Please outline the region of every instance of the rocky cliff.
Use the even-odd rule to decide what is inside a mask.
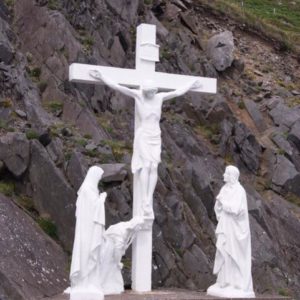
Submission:
[[[226,164],[236,164],[241,170],[241,181],[247,190],[252,234],[254,287],[257,293],[291,294],[300,297],[300,243],[299,236],[300,220],[300,74],[299,61],[294,53],[279,52],[274,41],[270,41],[226,16],[216,12],[197,1],[187,0],[124,1],[112,0],[67,1],[49,0],[0,0],[0,242],[1,246],[0,281],[0,299],[35,299],[61,292],[66,285],[68,259],[61,249],[67,253],[71,252],[74,226],[74,207],[77,190],[89,165],[104,164],[108,174],[101,187],[108,192],[107,207],[107,225],[131,218],[132,192],[132,176],[129,169],[132,150],[134,101],[99,85],[71,84],[68,80],[68,65],[75,62],[134,68],[136,26],[143,22],[157,25],[160,62],[156,68],[161,71],[218,78],[218,95],[192,94],[165,103],[161,123],[163,143],[162,160],[154,202],[155,213],[153,259],[153,287],[176,287],[205,290],[214,280],[212,273],[214,254],[214,230],[216,222],[213,211],[214,199],[222,184],[222,175]],[[124,259],[124,275],[129,286],[130,258],[129,252]],[[45,230],[46,234],[38,228],[36,223]]]

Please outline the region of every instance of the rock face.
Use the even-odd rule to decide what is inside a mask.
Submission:
[[[30,153],[29,142],[25,136],[26,135],[15,133],[8,133],[8,134],[0,138],[0,158],[8,169],[14,176],[18,177],[22,175],[26,170],[29,164],[29,157]]]
[[[0,194],[0,224],[1,228],[0,237],[0,248],[1,246],[0,258],[1,262],[0,267],[0,298],[4,300],[18,299],[21,300],[33,300],[42,298],[46,296],[52,296],[62,291],[68,284],[65,271],[67,267],[66,260],[66,256],[59,245],[58,245],[44,233],[26,213],[19,208],[8,198]]]
[[[0,267],[0,299],[33,299],[63,290],[66,258],[53,242],[44,236],[28,217],[15,207],[12,200],[17,201],[36,220],[48,220],[55,226],[60,245],[67,251],[72,250],[76,193],[89,167],[95,164],[103,166],[105,173],[101,186],[108,194],[106,202],[106,226],[132,218],[132,175],[129,171],[131,158],[134,127],[134,101],[101,85],[71,84],[68,80],[68,65],[74,62],[134,68],[136,26],[144,21],[157,25],[157,42],[160,46],[160,62],[157,66],[157,71],[214,77],[219,77],[218,95],[190,94],[164,103],[161,122],[162,136],[162,162],[159,166],[159,177],[154,197],[155,216],[153,240],[153,287],[175,287],[204,290],[215,281],[212,271],[215,252],[214,233],[216,222],[214,211],[215,198],[222,184],[222,175],[227,164],[235,164],[241,170],[241,182],[247,189],[252,237],[254,289],[259,293],[272,293],[285,292],[300,297],[299,262],[300,249],[298,234],[300,226],[299,195],[300,152],[299,145],[299,105],[296,91],[300,90],[300,64],[291,56],[275,52],[269,44],[236,29],[241,25],[209,13],[202,1],[116,1],[47,1],[41,0],[7,1],[8,7],[0,0],[0,192],[8,194],[11,200],[2,197],[7,210],[0,219],[0,236],[7,236],[6,215],[11,216],[8,243],[0,247],[11,253],[3,258],[7,264],[2,268],[2,256]],[[30,264],[33,259],[47,270],[55,263],[58,282],[52,290],[48,289],[56,278],[42,269],[27,269],[28,277],[23,276],[23,262]],[[130,286],[131,255],[127,253],[124,259],[124,274],[126,286]],[[45,241],[49,241],[49,255],[44,258]],[[16,250],[9,250],[12,244],[29,259],[24,259]],[[26,237],[35,245],[28,250]],[[211,37],[205,50],[205,36]],[[33,281],[33,275],[42,280]],[[233,61],[233,49],[237,58]]]
[[[210,57],[215,68],[219,71],[223,71],[227,68],[230,67],[234,59],[233,50],[234,52],[234,45],[233,36],[232,32],[228,31],[226,31],[219,34],[215,35],[208,40],[207,47],[207,53],[209,57]]]
[[[31,145],[31,163],[29,169],[29,178],[32,185],[33,193],[33,200],[37,209],[41,215],[48,214],[49,216],[54,222],[57,227],[59,237],[66,249],[71,250],[72,248],[75,224],[75,204],[76,196],[74,191],[66,180],[63,174],[50,159],[48,153],[38,141],[33,141]]]

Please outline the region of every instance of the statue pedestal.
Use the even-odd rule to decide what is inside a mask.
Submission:
[[[219,284],[214,284],[208,288],[207,293],[208,295],[213,296],[226,298],[239,298],[237,299],[246,298],[246,299],[253,298],[251,299],[255,298],[255,294],[252,292],[248,292],[248,293],[241,290],[236,289],[232,287],[228,287],[222,288],[217,285]]]
[[[162,289],[160,290],[154,290],[151,292],[143,293],[139,293],[131,291],[126,291],[122,294],[118,295],[111,295],[103,297],[106,300],[218,300],[225,299],[229,300],[233,298],[223,298],[212,296],[210,296],[203,292],[198,292],[186,290],[179,289],[175,289],[169,290]],[[256,297],[251,299],[260,300],[293,300],[289,297],[262,295],[256,295]],[[46,298],[42,300],[69,300],[69,295],[64,294],[51,298]],[[238,298],[237,300],[250,299],[248,298]],[[85,300],[84,298],[79,300]]]

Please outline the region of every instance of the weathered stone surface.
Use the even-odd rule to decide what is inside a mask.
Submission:
[[[105,0],[105,1],[111,10],[118,15],[124,20],[125,20],[130,24],[131,24],[135,21],[136,17],[136,13],[138,8],[139,1],[137,0],[133,0],[129,2],[124,2],[120,3],[120,1],[116,0]]]
[[[182,23],[194,33],[196,34],[197,32],[197,27],[194,16],[192,15],[188,12],[183,12],[185,13],[180,13],[180,15]]]
[[[63,143],[60,138],[55,138],[51,140],[51,141],[47,146],[46,148],[49,155],[54,162],[58,165],[62,164],[64,159],[63,147]]]
[[[57,227],[57,230],[59,238],[62,242],[66,249],[71,249],[73,242],[73,235],[75,223],[75,207],[76,195],[74,191],[66,180],[62,172],[57,168],[45,149],[38,141],[32,141],[31,148],[31,163],[29,169],[29,176],[33,191],[33,199],[36,207],[40,213],[49,215]]]
[[[286,158],[282,155],[277,155],[277,159],[272,179],[272,182],[275,186],[283,188],[287,182],[293,179],[299,174],[296,169],[294,165]]]
[[[235,146],[238,151],[240,151],[240,157],[243,162],[249,170],[253,172],[257,172],[259,168],[262,149],[260,145],[257,141],[255,137],[243,123],[237,123],[234,128],[234,132],[235,136],[234,135]]]
[[[284,135],[284,133],[280,132],[274,132],[276,133],[272,133],[271,136],[272,141],[279,147],[282,152],[282,150],[290,157],[294,156],[293,155],[293,148],[288,141]]]
[[[177,6],[171,3],[172,2],[167,2],[166,7],[166,9],[165,16],[167,20],[171,21],[177,18],[179,14],[180,11],[181,13],[181,9]]]
[[[8,43],[4,43],[2,40],[0,43],[0,63],[1,61],[7,64],[9,64],[12,60],[14,57],[14,52],[10,45]]]
[[[0,160],[2,160],[8,169],[14,176],[19,177],[25,172],[29,164],[30,153],[29,148],[29,142],[24,134],[16,133],[8,133],[4,136],[0,137]]]
[[[300,119],[300,106],[294,108],[290,108],[283,104],[280,103],[274,107],[269,113],[273,120],[275,124],[287,129],[288,130],[296,121]]]
[[[18,116],[22,118],[26,118],[27,116],[27,115],[24,111],[17,109],[15,111]]]
[[[288,140],[293,142],[292,143],[294,144],[298,151],[300,151],[300,120],[296,121],[298,122],[295,122],[291,129],[291,130],[288,135]]]
[[[126,164],[120,163],[116,164],[101,164],[100,166],[104,171],[104,173],[102,179],[103,182],[114,182],[123,181],[127,175]]]
[[[95,118],[88,109],[81,107],[79,104],[69,101],[64,104],[63,113],[62,117],[65,122],[69,122],[77,126],[83,135],[91,135],[94,141],[94,142],[98,143],[102,140],[106,138],[107,136],[103,129],[98,125]]]
[[[207,257],[203,252],[197,245],[193,245],[193,246],[190,251],[188,249],[183,256],[183,264],[187,273],[188,277],[193,279],[201,289],[205,290],[209,285],[213,283],[213,277],[211,273],[212,264],[208,262]],[[201,260],[201,264],[197,263]]]
[[[209,58],[211,58],[213,64],[217,71],[223,71],[227,68],[230,67],[233,61],[234,57],[233,50],[234,52],[234,45],[233,36],[232,32],[228,31],[225,31],[210,38],[207,43],[207,54]]]
[[[263,118],[263,117],[254,101],[246,99],[245,98],[244,102],[247,110],[254,122],[257,128],[260,132],[264,132],[262,131],[266,130],[266,124]]]
[[[4,300],[10,300],[14,299],[23,300],[30,300],[39,299],[46,296],[50,297],[60,293],[68,285],[66,272],[67,264],[67,256],[56,243],[47,236],[26,213],[19,208],[9,199],[0,194],[0,262],[0,298]]]
[[[5,165],[0,159],[0,175],[5,169]]]
[[[147,16],[145,21],[150,24],[152,24],[156,25],[157,34],[160,39],[163,39],[167,37],[169,32],[163,24],[156,18],[154,14],[150,11]]]
[[[0,18],[7,21],[9,20],[9,11],[5,4],[3,3],[5,2],[0,2]]]
[[[124,66],[125,60],[125,53],[123,48],[120,42],[120,40],[118,36],[115,36],[113,41],[112,46],[110,49],[110,61],[117,65],[116,66],[120,67]]]
[[[67,176],[70,182],[76,191],[79,189],[83,181],[88,169],[88,165],[87,162],[81,153],[75,150],[72,154],[67,166]]]

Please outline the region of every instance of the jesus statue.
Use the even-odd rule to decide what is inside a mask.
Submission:
[[[138,89],[133,89],[120,85],[96,70],[94,70],[89,73],[91,77],[104,83],[111,88],[135,99],[136,107],[137,125],[134,140],[132,161],[131,165],[132,171],[137,177],[137,183],[141,191],[142,199],[142,209],[139,213],[139,215],[154,219],[153,206],[153,195],[158,178],[157,171],[158,165],[161,160],[161,138],[160,121],[163,101],[171,99],[182,95],[191,90],[199,89],[202,85],[199,79],[190,81],[187,85],[169,92],[158,92],[158,88],[156,88],[151,80],[147,81]]]

